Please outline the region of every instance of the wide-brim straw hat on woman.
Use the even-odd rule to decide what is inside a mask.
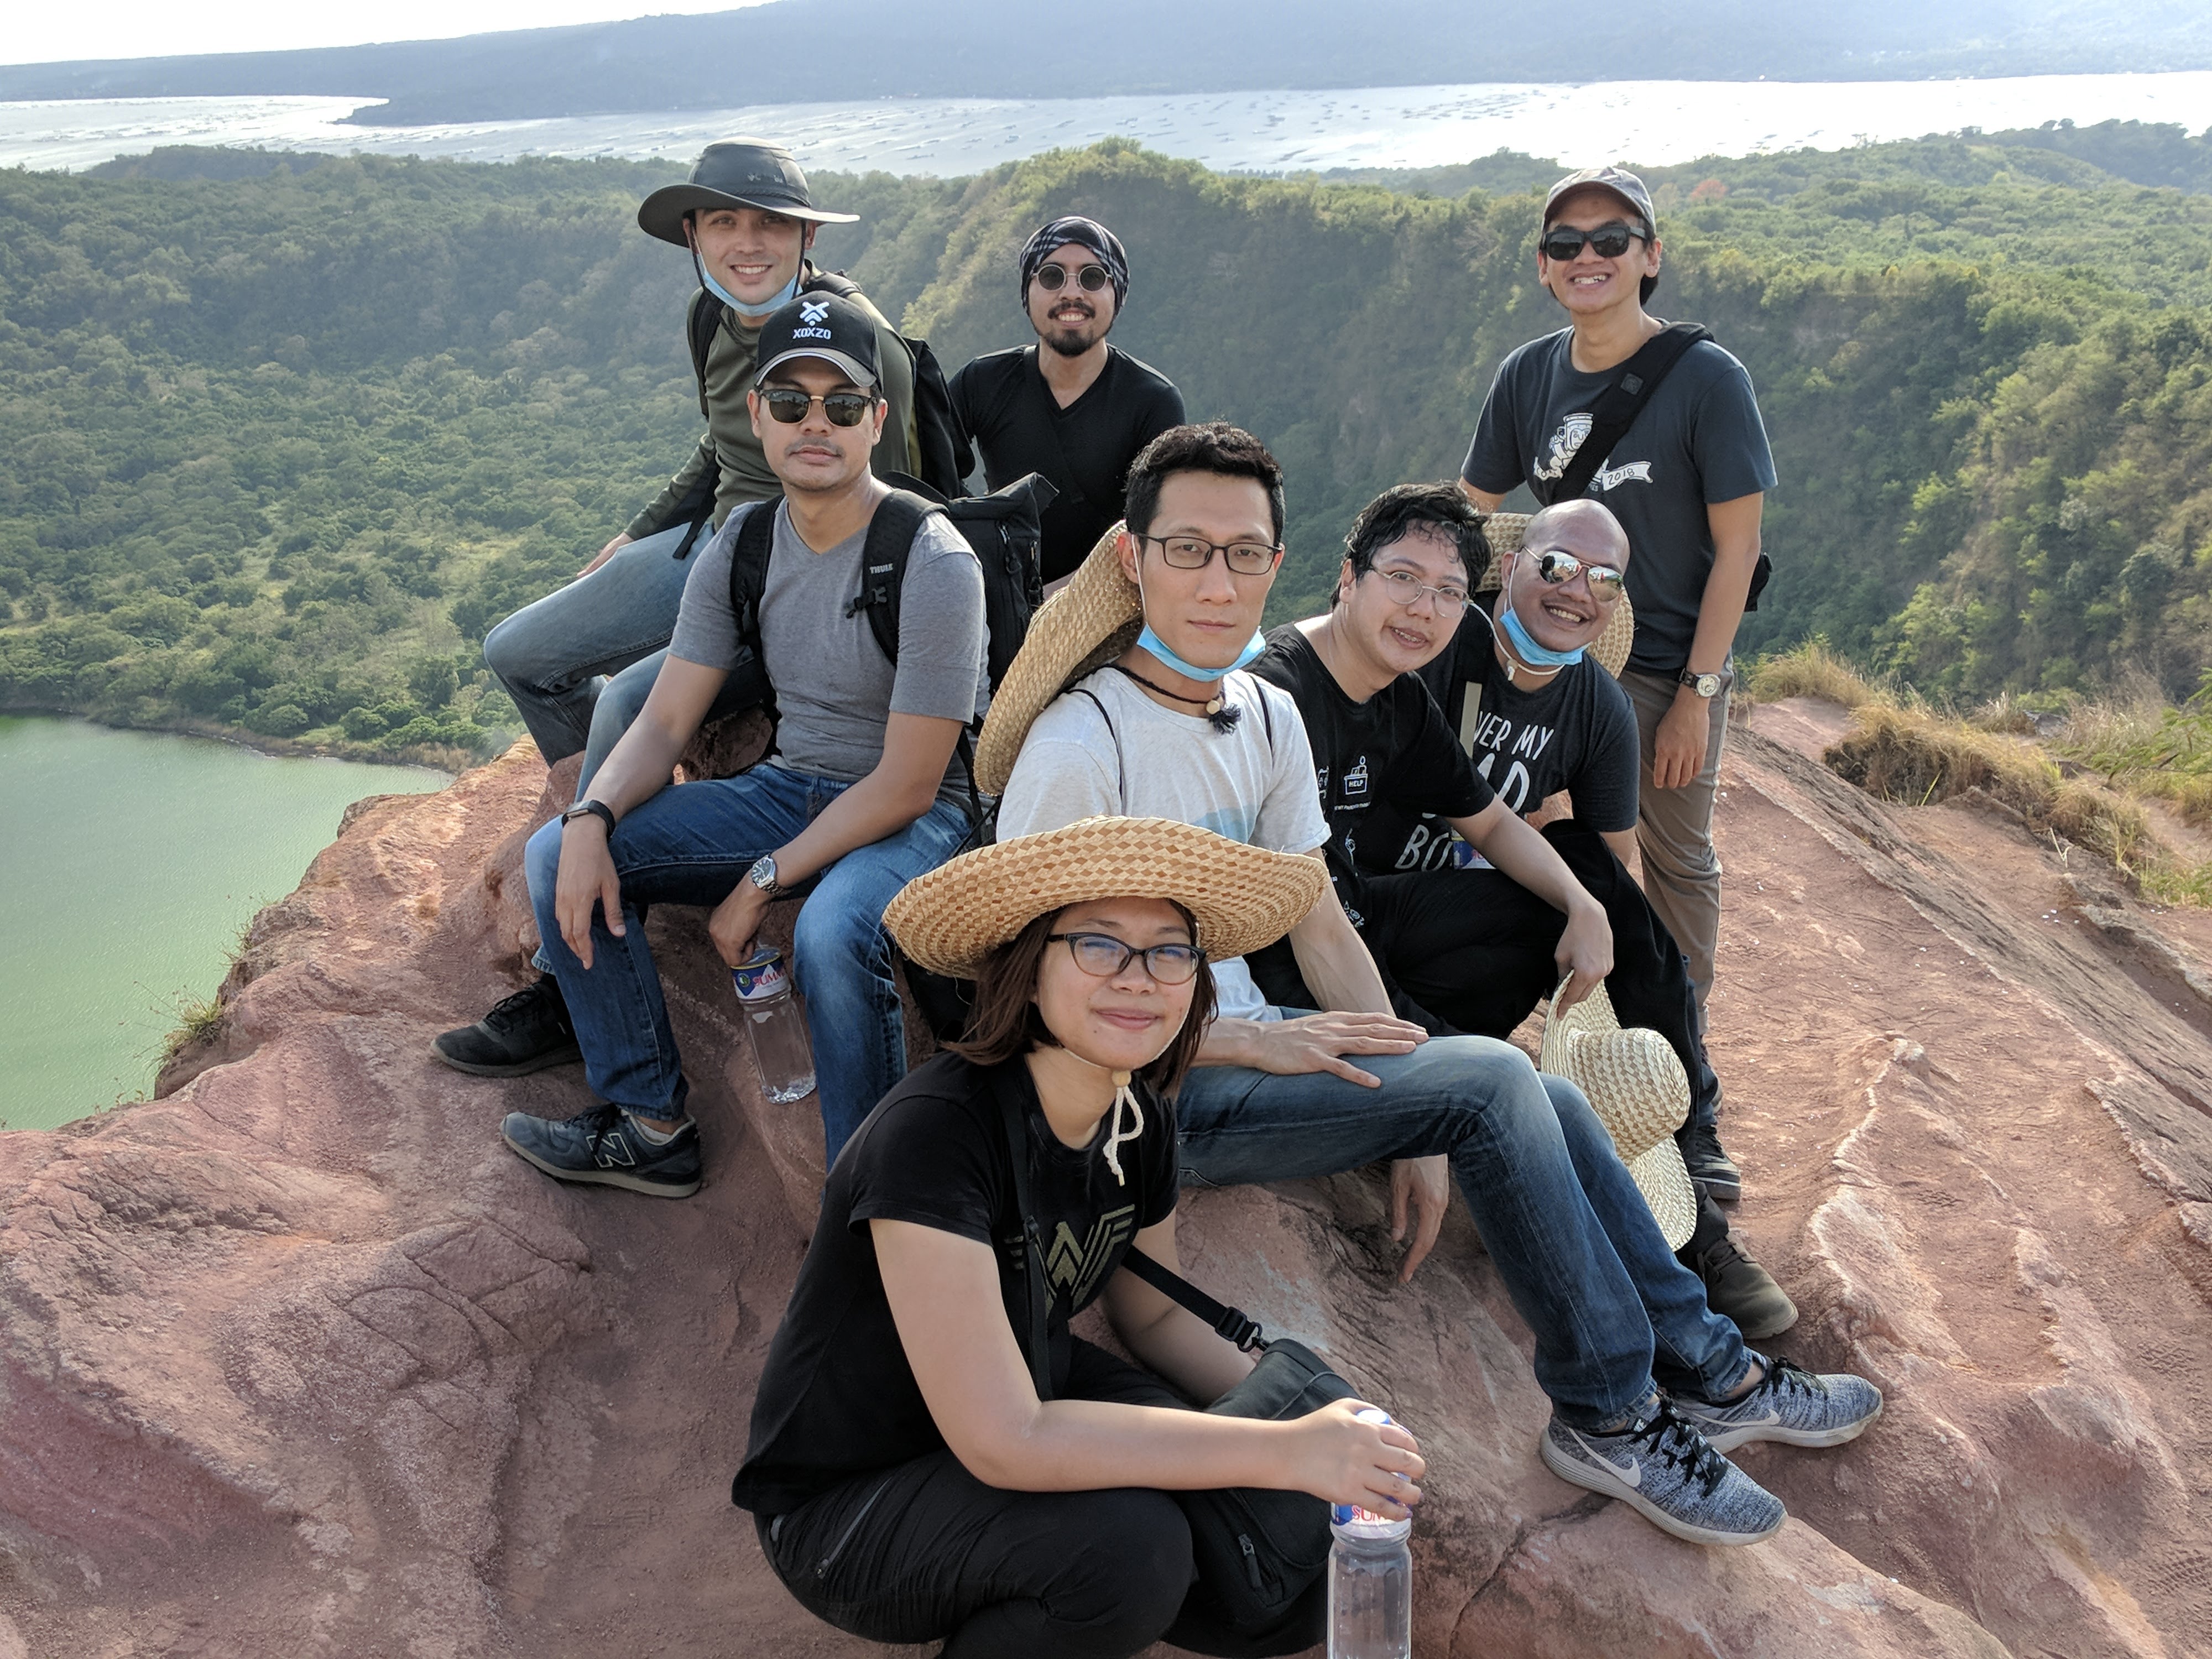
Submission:
[[[1522,545],[1523,532],[1532,514],[1499,513],[1490,515],[1483,528],[1493,556],[1487,569],[1475,582],[1474,592],[1484,595],[1498,592],[1503,583],[1503,559]],[[1633,643],[1634,609],[1625,593],[1614,604],[1604,630],[1588,648],[1590,653],[1616,679],[1623,670]]]
[[[1121,569],[1117,548],[1123,527],[1118,522],[1103,535],[1068,582],[1035,613],[1020,648],[993,697],[975,750],[975,782],[982,793],[1002,794],[1030,728],[1044,709],[1070,684],[1126,653],[1142,629],[1142,604],[1139,591]]]
[[[1318,859],[1264,850],[1173,819],[1101,816],[970,851],[908,883],[887,907],[884,921],[908,957],[925,970],[971,979],[991,952],[1011,941],[1036,918],[1078,902],[1118,897],[1164,898],[1179,904],[1194,916],[1198,948],[1213,963],[1244,956],[1279,939],[1312,910],[1326,889],[1326,867]]]
[[[1573,1081],[1586,1095],[1662,1228],[1670,1249],[1680,1249],[1694,1231],[1698,1207],[1696,1194],[1673,1134],[1688,1115],[1691,1091],[1680,1058],[1658,1031],[1621,1028],[1602,984],[1564,1013],[1554,1009],[1547,1018],[1538,1065],[1541,1071]]]

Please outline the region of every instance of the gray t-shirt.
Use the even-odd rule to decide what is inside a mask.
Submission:
[[[1227,702],[1245,710],[1232,732],[1218,733],[1205,717],[1171,711],[1152,701],[1127,677],[1109,667],[1096,672],[1046,708],[1028,732],[1001,799],[996,832],[1000,841],[1055,829],[1097,814],[1163,817],[1207,829],[1231,839],[1279,852],[1314,853],[1330,835],[1314,784],[1314,763],[1304,724],[1289,694],[1240,670],[1220,681]],[[1220,1018],[1275,1019],[1241,958],[1212,963]]]
[[[1775,488],[1774,466],[1749,376],[1741,362],[1712,342],[1699,342],[1686,352],[1607,457],[1586,491],[1619,517],[1632,549],[1626,578],[1637,621],[1628,668],[1671,678],[1686,666],[1714,552],[1706,507]],[[1559,477],[1589,428],[1589,410],[1620,370],[1585,374],[1571,367],[1571,329],[1528,343],[1506,356],[1486,397],[1462,474],[1476,489],[1501,495],[1522,483]]]
[[[779,501],[760,618],[763,666],[777,698],[777,758],[792,769],[853,782],[870,774],[879,763],[890,712],[969,721],[988,702],[985,611],[981,570],[969,544],[938,514],[926,518],[909,553],[900,599],[899,655],[895,671],[878,645],[865,612],[846,613],[860,586],[866,529],[817,555],[791,527],[787,509]],[[740,507],[699,555],[687,580],[670,653],[706,667],[734,667],[741,645],[730,596],[731,560],[738,526],[759,504]],[[956,755],[949,766],[939,799],[966,805],[965,775]]]

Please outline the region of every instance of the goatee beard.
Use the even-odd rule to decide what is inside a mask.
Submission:
[[[1073,358],[1081,356],[1104,337],[1103,332],[1093,337],[1086,332],[1062,329],[1041,336],[1042,343],[1056,354],[1064,357]]]

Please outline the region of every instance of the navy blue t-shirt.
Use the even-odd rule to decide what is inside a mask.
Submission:
[[[1699,342],[1686,352],[1607,457],[1585,492],[1614,512],[1630,539],[1627,586],[1637,615],[1629,669],[1672,678],[1686,666],[1714,552],[1706,507],[1776,487],[1773,463],[1747,371],[1733,356],[1712,342]],[[1583,374],[1571,366],[1570,328],[1518,347],[1502,363],[1484,404],[1462,473],[1478,489],[1500,495],[1522,484],[1560,477],[1589,428],[1589,410],[1620,370]]]

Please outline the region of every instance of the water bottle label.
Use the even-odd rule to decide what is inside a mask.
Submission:
[[[731,972],[737,994],[742,1002],[755,1003],[770,999],[787,988],[788,979],[781,952],[765,946],[746,963],[732,967]]]

